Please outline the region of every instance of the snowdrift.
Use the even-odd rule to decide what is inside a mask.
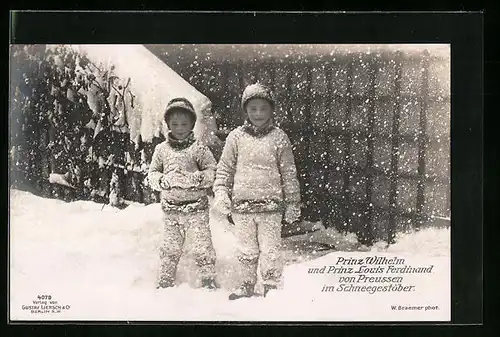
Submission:
[[[191,257],[185,256],[181,261],[178,274],[178,287],[162,290],[155,290],[155,283],[158,260],[157,250],[161,240],[161,212],[159,204],[148,205],[134,204],[122,210],[87,201],[65,202],[54,199],[44,199],[27,192],[10,190],[10,319],[42,320],[125,320],[191,321],[214,320],[232,321],[258,320],[263,321],[286,320],[366,321],[387,320],[445,320],[449,318],[450,250],[450,234],[448,229],[428,229],[400,236],[396,244],[386,248],[384,242],[374,246],[371,252],[356,251],[358,245],[354,236],[345,236],[330,229],[286,239],[284,245],[287,264],[280,289],[266,298],[258,297],[233,301],[226,300],[230,289],[239,283],[238,271],[235,265],[235,242],[230,228],[212,214],[211,226],[217,257],[218,280],[222,288],[214,292],[196,289],[198,280]],[[362,257],[368,255],[404,257],[411,266],[435,264],[435,272],[430,275],[409,275],[404,282],[417,285],[417,291],[404,297],[399,293],[323,293],[321,289],[335,280],[332,275],[308,275],[308,268],[334,264],[338,257]],[[60,305],[69,305],[71,309],[62,313],[32,314],[22,306],[31,305],[39,294],[50,294]],[[393,312],[388,304],[427,304],[440,305],[440,312]],[[335,244],[339,250],[324,254],[306,248],[300,249],[307,242],[327,242]]]
[[[101,68],[109,71],[114,65],[113,73],[125,82],[130,78],[130,89],[136,97],[138,108],[134,110],[141,116],[134,116],[130,119],[140,121],[140,129],[130,132],[140,132],[143,141],[150,141],[153,137],[165,132],[167,127],[162,118],[166,106],[169,100],[176,97],[185,97],[191,101],[196,110],[198,119],[194,129],[196,137],[207,144],[220,142],[213,132],[217,129],[214,117],[211,112],[211,101],[142,45],[119,45],[70,45],[72,49],[87,56],[93,63]]]

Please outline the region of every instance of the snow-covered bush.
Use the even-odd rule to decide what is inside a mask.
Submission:
[[[150,144],[143,144],[139,136],[130,140],[127,117],[127,109],[134,109],[134,95],[128,88],[129,79],[121,79],[113,74],[113,66],[106,70],[92,63],[88,58],[64,46],[47,47],[43,45],[31,46],[13,45],[11,52],[11,102],[10,121],[11,141],[10,145],[11,185],[37,190],[44,195],[62,198],[66,200],[88,198],[108,202],[110,193],[115,195],[113,202],[118,205],[123,197],[146,203],[150,202],[152,192],[143,184],[144,176],[156,139]]]

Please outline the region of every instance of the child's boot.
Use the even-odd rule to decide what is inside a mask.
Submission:
[[[269,291],[272,290],[276,290],[277,288],[277,286],[273,285],[266,284],[265,283],[264,288],[263,296],[266,297]]]
[[[164,288],[168,288],[173,287],[175,286],[175,282],[173,280],[169,279],[161,279],[158,281],[157,288],[157,289]]]
[[[201,281],[201,287],[210,290],[214,290],[218,288],[218,287],[214,278],[203,278]]]
[[[251,297],[254,293],[254,284],[253,284],[249,282],[244,282],[242,286],[239,287],[239,288],[229,295],[229,300],[234,300],[239,299],[245,297]]]

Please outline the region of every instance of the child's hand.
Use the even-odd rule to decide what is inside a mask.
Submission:
[[[166,175],[164,175],[160,177],[159,184],[162,189],[166,190],[170,188],[170,184]]]
[[[201,184],[203,177],[202,172],[190,173],[186,173],[178,171],[168,172],[167,176],[169,177],[170,185],[174,187],[178,187],[184,189],[196,188]]]
[[[203,182],[204,176],[203,172],[199,171],[197,171],[195,172],[190,174],[190,178],[193,183],[194,186],[198,186]]]
[[[181,173],[180,169],[176,167],[172,170],[168,171],[167,173],[163,175],[161,181],[163,181],[165,186],[166,186],[166,189],[174,187],[178,187],[185,188],[186,183],[185,182],[186,178],[184,174],[182,173]]]
[[[180,173],[182,176],[180,180],[181,186],[179,187],[184,188],[197,188],[202,184],[204,177],[203,173],[200,171],[195,171],[197,172],[189,173]]]
[[[287,223],[289,224],[293,224],[294,223],[300,219],[301,212],[300,205],[292,204],[291,204],[286,205],[286,206],[283,220]]]
[[[223,191],[217,191],[215,194],[213,206],[216,211],[223,215],[228,216],[230,215],[231,211],[231,201],[227,193]]]

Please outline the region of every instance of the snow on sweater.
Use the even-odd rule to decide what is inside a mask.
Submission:
[[[164,210],[169,210],[176,209],[182,211],[190,211],[190,203],[194,205],[193,211],[197,209],[208,207],[207,190],[212,187],[215,176],[216,166],[217,164],[209,148],[197,141],[185,149],[175,149],[167,140],[156,146],[150,166],[148,177],[150,184],[153,189],[161,192],[161,202]],[[172,187],[164,190],[160,184],[160,179],[170,172],[178,169],[181,173],[170,175],[170,184],[175,186],[178,181],[183,180],[184,185],[189,184],[189,188]],[[193,173],[201,171],[201,180],[193,179]]]
[[[288,205],[298,205],[300,201],[300,189],[290,140],[284,131],[275,127],[267,134],[260,136],[255,136],[245,132],[243,127],[238,127],[228,135],[224,149],[218,164],[214,186],[214,192],[222,191],[228,193],[232,201],[232,208],[238,211],[274,211],[281,210]]]

